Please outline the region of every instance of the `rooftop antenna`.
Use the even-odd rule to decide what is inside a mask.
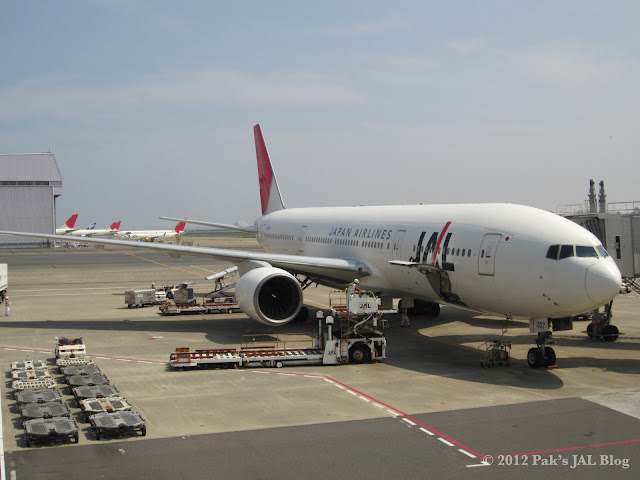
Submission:
[[[606,196],[605,192],[604,181],[600,181],[599,186],[600,186],[599,193],[599,210],[602,214],[606,212]]]
[[[596,193],[595,190],[595,183],[593,179],[591,179],[590,181],[589,196],[588,194],[589,202],[589,213],[593,214],[597,213]]]

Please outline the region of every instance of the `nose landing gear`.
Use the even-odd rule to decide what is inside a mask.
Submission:
[[[546,345],[556,343],[552,338],[552,331],[547,331],[545,332],[538,332],[538,337],[536,341],[537,347],[532,348],[528,351],[527,358],[527,363],[531,368],[548,367],[556,364],[556,355],[554,349]]]

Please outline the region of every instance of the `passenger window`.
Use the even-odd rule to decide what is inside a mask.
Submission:
[[[551,245],[548,250],[546,257],[550,259],[557,260],[560,246],[558,245]]]
[[[594,247],[582,246],[576,246],[576,256],[581,257],[597,257],[598,255],[596,250]]]
[[[574,246],[572,245],[562,245],[560,250],[560,254],[559,258],[561,259],[570,257],[574,256]]]

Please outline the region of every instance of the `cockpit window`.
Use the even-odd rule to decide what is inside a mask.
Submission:
[[[570,257],[574,256],[574,246],[572,245],[562,245],[560,249],[560,254],[559,259],[567,258]]]
[[[605,258],[609,256],[608,252],[606,250],[602,245],[598,245],[596,248],[600,256]]]
[[[550,259],[557,260],[560,246],[558,245],[551,245],[548,250],[546,257]]]
[[[576,256],[581,257],[596,257],[599,255],[598,254],[595,248],[590,246],[576,246]]]

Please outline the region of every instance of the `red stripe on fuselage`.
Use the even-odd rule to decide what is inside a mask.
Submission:
[[[450,221],[446,223],[446,224],[438,239],[436,247],[434,251],[432,265],[435,265],[439,251],[442,240],[443,239],[445,234],[452,222]]]

